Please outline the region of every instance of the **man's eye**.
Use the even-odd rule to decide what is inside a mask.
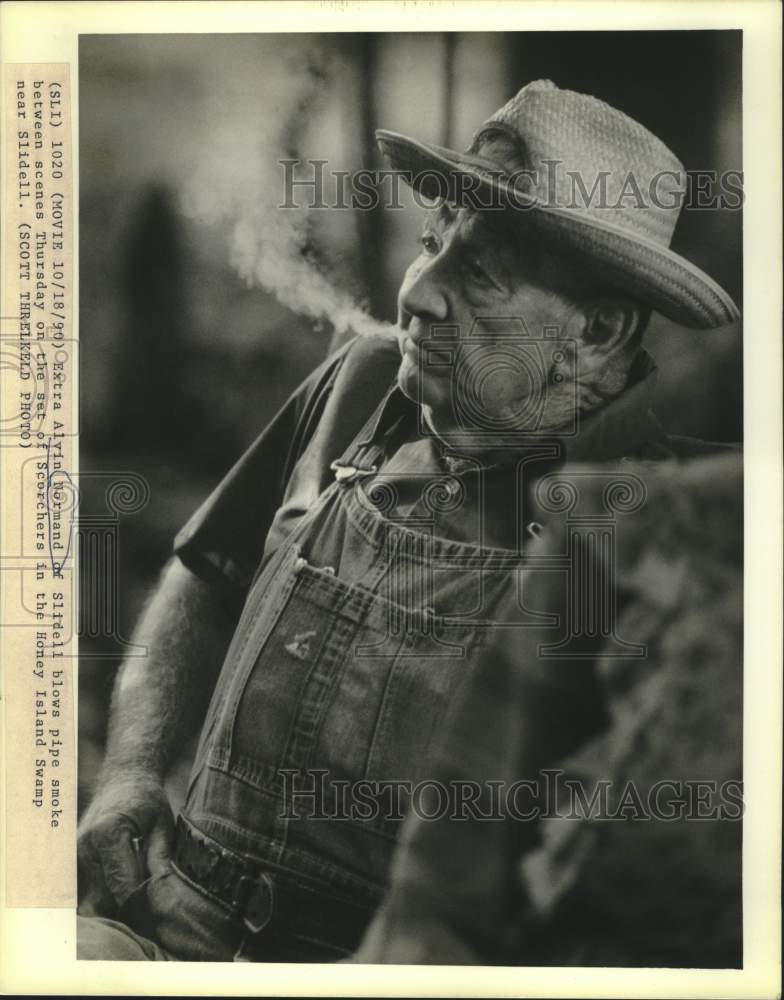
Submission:
[[[470,257],[466,261],[465,265],[468,276],[473,280],[479,283],[486,284],[491,284],[490,279],[482,266],[478,258],[474,257]]]
[[[437,254],[440,248],[440,242],[436,236],[432,233],[424,233],[421,238],[421,243],[426,253],[433,255]]]

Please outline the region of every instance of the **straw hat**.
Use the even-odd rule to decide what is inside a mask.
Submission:
[[[464,204],[517,211],[521,222],[535,226],[543,236],[583,256],[611,284],[624,289],[683,325],[706,329],[727,325],[740,317],[733,299],[701,269],[669,248],[682,203],[687,175],[681,163],[659,139],[634,120],[594,97],[560,89],[549,80],[529,83],[481,127],[467,153],[461,153],[381,129],[375,133],[382,151],[395,169],[404,171],[407,180],[427,198],[444,198]]]

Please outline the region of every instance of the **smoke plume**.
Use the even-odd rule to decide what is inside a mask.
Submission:
[[[375,334],[389,326],[373,318],[346,291],[339,288],[312,254],[314,209],[280,209],[284,196],[282,158],[314,156],[314,151],[297,148],[309,123],[323,111],[324,98],[337,83],[342,66],[328,45],[282,36],[267,36],[267,58],[259,60],[259,47],[239,52],[228,81],[224,64],[210,85],[210,96],[205,103],[205,140],[184,192],[185,213],[203,222],[221,224],[226,228],[232,264],[248,283],[265,288],[292,311],[332,325],[337,333]]]

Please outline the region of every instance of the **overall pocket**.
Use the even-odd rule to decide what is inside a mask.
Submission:
[[[300,558],[294,569],[296,580],[271,628],[265,632],[264,648],[249,647],[256,656],[230,720],[231,731],[229,771],[252,785],[274,791],[281,787],[280,770],[326,771],[329,781],[413,779],[420,771],[434,731],[460,679],[465,675],[469,636],[461,633],[461,642],[439,642],[425,621],[360,585],[348,585],[326,568],[313,567]]]
[[[376,597],[365,588],[350,585],[336,577],[330,567],[317,568],[299,557],[292,569],[293,584],[288,588],[286,600],[264,633],[264,642],[247,644],[246,655],[254,660],[249,670],[242,664],[244,680],[239,698],[223,715],[230,737],[227,766],[232,773],[252,785],[275,790],[281,785],[280,769],[329,768],[341,777],[357,775],[357,760],[364,762],[384,687],[388,663],[376,663],[357,687],[355,672],[349,669],[358,636],[370,633],[374,642],[382,637],[368,622]],[[345,737],[332,741],[327,754],[318,752],[319,734],[330,715]]]
[[[248,679],[297,582],[297,567],[300,560],[300,547],[293,543],[260,574],[248,595],[241,617],[226,655],[205,720],[194,770],[195,775],[201,760],[222,762],[230,753],[234,717]]]

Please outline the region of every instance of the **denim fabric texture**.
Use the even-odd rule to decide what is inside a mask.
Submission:
[[[216,585],[216,595],[238,611],[237,625],[206,717],[182,815],[193,827],[276,880],[276,874],[314,888],[323,903],[301,923],[291,908],[279,907],[265,927],[250,935],[239,914],[176,867],[143,885],[120,917],[152,956],[189,960],[336,961],[350,954],[360,939],[348,940],[339,915],[343,902],[371,915],[382,900],[407,803],[383,799],[363,815],[345,812],[346,789],[425,780],[441,722],[473,676],[504,678],[521,655],[510,625],[545,611],[522,607],[519,597],[528,541],[513,490],[515,474],[466,461],[457,467],[443,462],[432,440],[418,432],[416,408],[389,387],[399,361],[396,346],[357,341],[319,369],[178,536],[175,550],[186,565]],[[530,706],[523,740],[546,750],[556,760],[604,722],[589,662],[538,672],[532,657],[523,687]],[[673,454],[649,409],[656,373],[648,358],[634,387],[569,447],[604,461],[630,455],[669,459]],[[562,452],[544,444],[539,453],[542,474]],[[132,938],[109,928],[122,950],[134,947]]]

